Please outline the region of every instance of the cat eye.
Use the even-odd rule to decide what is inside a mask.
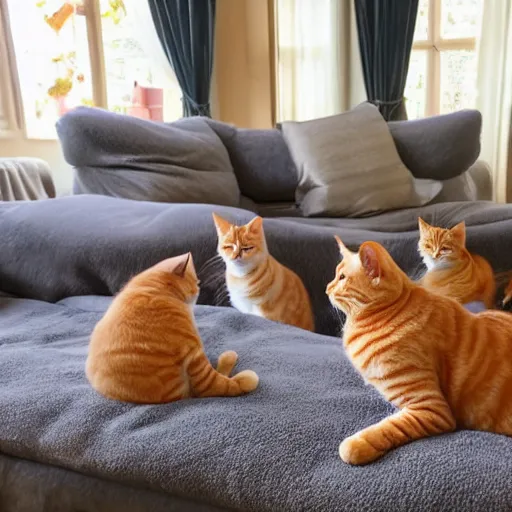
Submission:
[[[342,272],[339,277],[339,279],[340,281],[345,279],[345,276]]]
[[[252,246],[250,247],[245,247],[240,250],[243,252],[247,252],[255,248]]]
[[[222,248],[222,250],[226,250],[224,251],[228,250],[233,249],[233,246],[231,245],[224,245]]]

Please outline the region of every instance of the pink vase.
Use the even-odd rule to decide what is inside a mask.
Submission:
[[[67,113],[70,109],[67,104],[67,97],[65,96],[60,96],[55,98],[54,97],[57,107],[57,112],[59,117],[60,117]]]
[[[135,82],[132,94],[132,104],[128,110],[128,114],[156,121],[163,121],[163,88],[144,87]]]

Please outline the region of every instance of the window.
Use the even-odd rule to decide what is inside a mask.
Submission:
[[[181,92],[177,84],[169,81],[155,80],[158,64],[144,45],[145,31],[138,30],[140,21],[135,10],[137,0],[11,0],[7,0],[8,12],[22,104],[25,133],[28,138],[45,139],[56,138],[55,123],[59,117],[72,108],[81,105],[102,107],[117,112],[151,119],[168,121],[181,117]]]
[[[340,58],[339,40],[338,36],[340,28],[341,8],[338,1],[326,0],[276,0],[278,68],[278,120],[303,120],[330,115],[340,110],[340,75],[338,71]]]
[[[476,43],[479,35],[484,0],[420,0],[408,75],[405,93],[407,110],[409,119],[451,112],[465,108],[475,107],[476,93],[477,65]]]

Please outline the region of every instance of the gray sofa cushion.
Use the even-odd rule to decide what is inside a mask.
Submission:
[[[287,201],[293,201],[295,196],[295,190],[298,184],[297,172],[287,146],[280,132],[275,129],[240,129],[219,121],[207,120],[227,148],[242,194],[258,202]]]
[[[389,122],[388,126],[400,157],[415,178],[422,179],[447,180],[458,176],[470,168],[476,161],[480,152],[480,137],[482,121],[480,112],[476,110],[464,110],[458,112],[414,120]],[[278,123],[275,128],[282,131],[282,123]]]
[[[298,182],[298,174],[282,134],[279,130],[259,130],[239,129],[225,123],[205,118],[183,119],[171,124],[153,123],[126,116],[121,116],[101,110],[82,107],[70,112],[59,121],[57,128],[67,162],[76,167],[74,193],[91,193],[154,201],[175,202],[217,202],[235,206],[239,205],[240,193],[255,202],[267,204],[289,202],[293,203]],[[389,127],[401,159],[416,178],[447,180],[459,175],[470,167],[478,154],[481,117],[478,111],[463,111],[457,113],[418,120],[389,123]],[[194,179],[194,186],[174,172],[173,162],[190,159],[197,164],[194,174],[184,172],[184,178]],[[201,136],[192,144],[168,144],[176,132],[188,135],[191,142],[198,125],[203,132],[202,149],[197,151]],[[215,174],[217,187],[210,186]],[[185,167],[192,164],[187,160]]]
[[[445,180],[454,178],[470,168],[478,158],[480,151],[480,138],[482,119],[480,112],[476,110],[465,110],[454,113],[415,120],[391,122],[388,125],[392,135],[399,154],[402,160],[416,178],[425,179]]]
[[[157,123],[101,110],[81,107],[74,110],[62,117],[56,125],[66,161],[76,167],[74,193],[91,193],[156,202],[205,203],[233,206],[239,206],[240,193],[227,150],[220,139],[203,118],[186,118],[172,124]]]
[[[438,182],[423,182],[421,189],[415,187],[414,178],[400,159],[386,124],[376,107],[368,103],[364,103],[345,113],[305,122],[286,122],[282,124],[282,131],[298,170],[299,180],[296,197],[305,216],[356,217],[379,213],[383,211],[424,205],[433,199],[442,188]]]

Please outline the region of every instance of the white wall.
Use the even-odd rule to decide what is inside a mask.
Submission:
[[[48,162],[52,171],[54,181],[58,193],[64,193],[70,191],[72,184],[72,169],[65,161],[58,141],[36,140],[27,140],[18,135],[13,138],[0,138],[0,158],[5,157],[20,157],[20,156],[40,158]]]

